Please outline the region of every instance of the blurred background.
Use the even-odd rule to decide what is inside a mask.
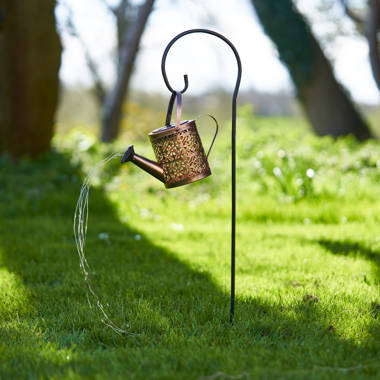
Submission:
[[[165,45],[178,33],[191,28],[208,28],[222,33],[234,43],[241,56],[243,71],[239,103],[248,112],[258,117],[284,117],[304,120],[308,129],[319,135],[345,136],[350,134],[360,140],[378,137],[380,132],[380,62],[379,51],[380,5],[378,0],[234,0],[211,0],[206,2],[197,0],[104,0],[60,1],[31,0],[26,4],[4,0],[0,4],[0,66],[1,76],[0,101],[1,151],[15,157],[38,155],[49,150],[54,133],[66,134],[74,128],[85,130],[105,143],[126,135],[133,139],[145,138],[147,132],[163,125],[169,95],[161,76],[160,62]],[[173,46],[167,61],[168,75],[173,87],[183,89],[183,74],[189,75],[189,88],[184,97],[185,116],[192,117],[204,112],[213,113],[221,122],[229,120],[231,95],[236,77],[236,63],[228,46],[213,36],[200,34],[187,36]]]

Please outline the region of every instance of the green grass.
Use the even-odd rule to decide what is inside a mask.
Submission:
[[[78,130],[55,138],[56,151],[33,162],[25,160],[15,165],[3,156],[0,162],[0,378],[139,379],[232,379],[236,378],[285,379],[378,379],[380,370],[380,184],[380,146],[375,142],[360,144],[349,138],[336,141],[326,138],[317,138],[308,133],[301,122],[283,119],[255,119],[244,109],[238,123],[238,174],[236,312],[234,325],[228,323],[229,303],[230,244],[229,127],[224,128],[209,161],[214,174],[207,179],[181,188],[166,190],[162,184],[130,165],[120,166],[116,160],[99,173],[90,192],[89,227],[86,249],[91,281],[112,320],[130,333],[120,336],[102,324],[99,309],[89,306],[72,234],[73,214],[83,175],[110,152],[128,146],[131,141],[119,141],[112,146],[103,146]],[[136,152],[152,157],[151,148],[144,142],[137,142]],[[204,136],[206,146],[210,136]]]

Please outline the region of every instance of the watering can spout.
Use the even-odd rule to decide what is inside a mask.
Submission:
[[[162,182],[164,182],[163,168],[157,163],[151,160],[139,155],[134,152],[134,146],[130,145],[127,149],[122,158],[121,163],[130,162],[134,163],[134,164],[153,176]]]

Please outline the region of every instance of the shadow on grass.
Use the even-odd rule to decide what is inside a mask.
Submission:
[[[364,258],[364,259],[369,261],[375,265],[375,271],[374,275],[376,284],[380,284],[380,252],[375,250],[370,249],[364,246],[360,243],[349,240],[343,240],[341,241],[325,239],[321,239],[316,242],[322,246],[330,252],[336,255],[339,255]],[[374,317],[376,319],[380,318],[380,303],[375,301],[371,303],[371,310]],[[364,281],[369,285],[368,279],[364,273]],[[377,322],[377,330],[379,330],[379,325]]]
[[[359,346],[341,338],[329,329],[330,320],[314,303],[300,301],[289,307],[278,304],[270,304],[253,297],[237,300],[235,323],[231,326],[228,321],[229,296],[217,286],[209,274],[195,269],[182,262],[171,251],[156,245],[141,231],[136,231],[121,222],[101,188],[90,190],[90,217],[87,250],[91,267],[90,276],[97,285],[96,290],[105,305],[110,304],[110,315],[117,325],[128,329],[133,335],[119,336],[101,324],[98,309],[89,307],[74,245],[72,230],[73,212],[80,187],[79,170],[71,165],[63,156],[54,155],[54,159],[24,168],[7,168],[1,196],[8,200],[1,212],[1,239],[2,265],[21,280],[23,291],[28,296],[28,305],[2,318],[0,332],[1,344],[5,344],[7,355],[3,355],[0,374],[5,378],[17,377],[84,376],[101,375],[105,378],[124,377],[131,373],[138,378],[193,378],[218,372],[281,376],[285,378],[293,378],[326,366],[351,366],[376,355],[376,347]],[[110,235],[109,243],[98,238],[103,231]],[[368,368],[368,374],[376,373],[375,369]],[[335,357],[331,352],[339,352],[341,356]]]
[[[369,261],[375,264],[376,268],[376,272],[375,276],[377,282],[380,282],[380,252],[368,248],[364,246],[360,243],[349,240],[343,240],[341,241],[325,239],[321,239],[316,242],[332,253],[337,255],[350,256],[357,256]]]

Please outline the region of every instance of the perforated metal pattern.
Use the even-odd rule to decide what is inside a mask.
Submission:
[[[161,133],[155,133],[150,136],[154,151],[158,162],[163,169],[164,178],[166,187],[174,187],[193,182],[211,174],[207,159],[198,133],[194,121],[184,124],[179,128],[172,129],[169,134]]]

